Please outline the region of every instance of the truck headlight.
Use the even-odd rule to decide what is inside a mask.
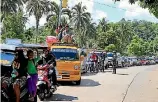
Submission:
[[[75,65],[74,68],[75,70],[79,69],[79,66]]]

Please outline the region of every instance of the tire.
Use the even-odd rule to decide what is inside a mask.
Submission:
[[[40,100],[40,101],[44,101],[45,95],[44,91],[42,94],[41,91],[38,95],[38,96]]]
[[[34,102],[37,102],[37,94],[34,98]]]
[[[80,85],[81,81],[81,77],[79,81],[76,81],[76,85]]]
[[[40,90],[38,90],[37,94],[40,100],[40,101],[44,101],[45,97],[45,84],[44,86],[43,84],[39,86]]]

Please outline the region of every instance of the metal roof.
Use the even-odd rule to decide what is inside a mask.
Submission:
[[[16,50],[16,48],[21,47],[23,46],[21,44],[17,45],[4,44],[0,44],[0,49],[5,50]]]
[[[43,46],[39,44],[0,44],[0,49],[3,50],[12,50],[12,51],[17,49],[15,48],[47,48],[47,46]]]

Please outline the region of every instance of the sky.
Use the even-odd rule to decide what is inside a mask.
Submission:
[[[128,1],[130,0],[121,0],[120,2],[116,2],[116,3],[112,0],[68,0],[68,5],[70,8],[74,6],[76,4],[80,2],[87,7],[87,11],[91,13],[93,20],[93,21],[97,23],[101,18],[106,17],[108,21],[112,22],[116,22],[124,18],[127,20],[132,20],[136,19],[141,20],[145,20],[153,22],[158,22],[158,19],[153,15],[149,13],[148,9],[144,9],[140,7],[139,7],[138,3],[132,4],[131,6]],[[33,26],[35,26],[35,17],[30,15],[28,23],[26,25],[27,28]],[[45,22],[46,24],[46,16],[44,15],[40,20],[40,26],[44,25]],[[54,1],[58,4],[60,3],[60,0],[51,0]]]

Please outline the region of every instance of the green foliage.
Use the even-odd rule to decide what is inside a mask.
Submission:
[[[3,22],[2,35],[2,39],[9,38],[15,38],[24,39],[24,31],[25,25],[27,18],[24,17],[22,12],[17,12],[19,13],[11,14],[6,16]]]
[[[133,55],[137,56],[148,55],[158,54],[158,24],[142,20],[138,21],[139,20],[133,20],[133,21],[122,19],[118,22],[112,23],[114,22],[108,22],[107,18],[103,18],[99,20],[99,24],[94,23],[89,12],[87,12],[86,7],[81,3],[79,3],[70,9],[67,8],[62,10],[61,25],[69,24],[73,33],[75,37],[75,42],[79,44],[80,47],[103,49],[110,51],[116,50],[122,54],[129,55]],[[59,5],[54,2],[47,0],[21,0],[18,2],[15,0],[15,4],[11,5],[13,7],[7,8],[8,4],[14,2],[8,0],[4,2],[4,0],[2,2],[7,6],[3,6],[2,15],[6,13],[3,20],[2,39],[3,40],[6,38],[18,38],[22,39],[26,43],[45,43],[46,36],[51,36],[49,35],[55,36],[55,30],[58,26],[59,14]],[[23,16],[23,12],[19,9],[24,5],[20,2],[26,3],[27,12],[30,15],[34,15],[36,19],[36,26],[25,30],[25,25],[27,18]],[[47,17],[47,21],[43,26],[39,26],[40,19],[44,13]],[[145,4],[145,6],[143,2],[140,2],[140,6],[151,9],[149,6],[155,4]],[[157,15],[156,7],[151,10],[155,10],[156,12],[150,10],[155,16]],[[131,2],[136,0],[130,0]]]
[[[109,44],[106,48],[105,46],[105,50],[109,52],[116,51],[116,46],[113,44]]]
[[[158,5],[157,7],[158,3],[158,0],[129,0],[130,3],[133,4],[136,2],[140,2],[139,3],[142,8],[148,8],[150,13],[152,13],[157,19],[158,17]],[[121,1],[119,0],[114,0],[117,1]]]

